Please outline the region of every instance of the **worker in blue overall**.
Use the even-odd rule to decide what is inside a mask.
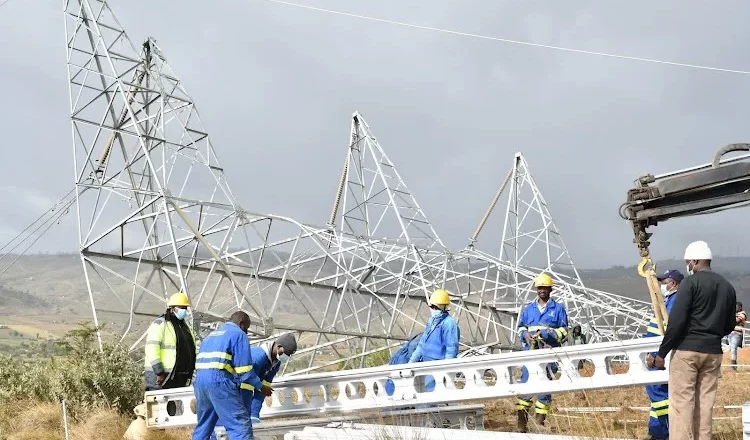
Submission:
[[[293,333],[287,333],[278,337],[275,341],[262,344],[261,346],[252,348],[253,363],[254,369],[264,385],[270,386],[274,378],[282,365],[289,361],[290,357],[297,351],[297,342]],[[241,384],[240,386],[243,391],[243,400],[247,403],[249,399],[251,403],[250,407],[251,419],[254,423],[260,423],[260,412],[262,408],[266,397],[261,390],[255,389],[251,389],[249,384]]]
[[[411,356],[416,349],[421,339],[422,333],[421,333],[414,336],[408,341],[402,345],[398,351],[392,355],[389,361],[389,365],[399,365],[408,363],[411,358]],[[385,383],[385,391],[388,396],[392,396],[395,391],[395,385],[391,379],[387,379]]]
[[[251,347],[253,370],[263,385],[270,387],[281,366],[286,363],[297,349],[296,337],[291,333],[287,333],[280,336],[273,341],[264,343],[257,347]],[[247,383],[240,383],[239,387],[244,405],[250,413],[252,425],[256,425],[261,422],[260,415],[266,396],[262,391]],[[224,426],[224,420],[220,418],[216,426]],[[211,434],[211,440],[216,440],[215,432]]]
[[[648,425],[648,432],[651,440],[666,440],[669,436],[669,402],[668,383],[649,385],[645,387],[651,404]],[[668,316],[672,308],[680,282],[685,278],[678,270],[668,270],[662,275],[656,277],[661,283],[661,292],[664,297],[666,311]],[[653,337],[664,336],[659,327],[656,319],[654,316],[650,321],[646,332],[642,337]],[[647,367],[651,371],[658,370],[655,366]],[[658,353],[655,352],[648,354],[652,357],[656,357]]]
[[[537,299],[529,303],[522,309],[518,321],[518,331],[521,339],[523,350],[528,350],[559,347],[568,339],[568,315],[565,307],[550,297],[553,286],[553,280],[548,274],[542,273],[535,280],[535,286],[537,290]],[[517,399],[516,407],[518,416],[518,430],[523,433],[527,432],[528,417],[532,404],[532,396],[522,396]],[[539,425],[543,425],[551,406],[552,398],[551,394],[537,396],[535,407],[535,419]],[[545,368],[547,377],[551,380],[558,369],[557,363],[549,363]],[[524,383],[528,380],[529,374],[527,367],[523,367],[520,383]]]
[[[431,316],[426,325],[423,333],[414,351],[409,359],[409,363],[422,362],[447,359],[453,359],[457,357],[459,347],[460,331],[456,321],[448,312],[450,301],[448,292],[442,288],[433,292],[430,299]],[[432,392],[435,388],[435,379],[431,376],[426,376],[424,383],[426,392]]]
[[[196,400],[197,423],[192,436],[192,440],[208,440],[220,417],[224,422],[224,427],[230,440],[253,440],[253,434],[250,414],[243,402],[238,384],[249,384],[269,397],[272,392],[271,387],[263,384],[253,369],[250,343],[247,334],[251,319],[245,312],[239,311],[232,314],[229,321],[203,339],[196,361],[196,379],[193,386]]]

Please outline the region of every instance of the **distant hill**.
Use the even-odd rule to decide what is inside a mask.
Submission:
[[[17,263],[0,278],[0,325],[3,317],[31,319],[48,319],[54,314],[56,320],[70,324],[91,318],[91,310],[80,260],[77,254],[61,254],[57,255],[30,255],[20,258]],[[645,280],[637,274],[636,265],[630,266],[617,266],[606,269],[579,269],[579,273],[586,286],[624,296],[649,301]],[[717,257],[713,265],[714,269],[727,277],[737,290],[739,299],[750,307],[750,257],[737,257],[727,258]],[[115,313],[99,315],[115,332],[125,325],[128,317],[122,312],[128,310],[119,306],[119,301],[114,301],[111,308]],[[279,307],[287,319],[303,312],[300,304],[290,302]],[[684,261],[657,261],[657,268],[659,272],[675,268],[684,272]],[[110,267],[117,268],[122,267],[125,274],[132,263],[113,261]],[[147,316],[137,318],[141,326],[153,319]],[[161,313],[161,306],[155,303],[152,313]]]
[[[0,285],[0,310],[7,312],[21,314],[28,312],[30,310],[38,310],[50,307],[50,302],[29,293],[20,291]]]
[[[649,296],[644,279],[637,274],[637,265],[631,266],[616,266],[606,269],[578,270],[585,286],[629,297],[649,301]],[[750,257],[716,257],[712,263],[712,269],[724,276],[733,284],[738,295],[737,299],[750,308]],[[657,273],[662,273],[668,270],[676,269],[687,275],[684,260],[662,260],[657,262]]]

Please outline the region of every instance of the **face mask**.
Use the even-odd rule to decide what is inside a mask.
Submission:
[[[431,310],[431,315],[432,317],[436,317],[440,315],[443,312],[440,310]]]
[[[665,284],[661,284],[661,294],[664,296],[666,296],[668,293],[669,292],[667,286]]]
[[[284,354],[279,355],[277,358],[279,362],[283,364],[284,363],[288,362],[289,358],[290,359],[289,355],[288,355],[284,353]]]
[[[693,269],[690,268],[690,264],[689,263],[686,265],[686,269],[689,276],[690,275],[694,274],[694,273]]]
[[[174,312],[175,317],[180,320],[184,320],[187,315],[187,309],[176,309]]]

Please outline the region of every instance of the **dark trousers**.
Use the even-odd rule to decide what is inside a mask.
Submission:
[[[144,376],[145,382],[145,390],[148,391],[185,387],[189,385],[193,374],[183,373],[176,373],[167,378],[167,379],[160,387],[157,383],[157,375],[152,371],[146,371]]]

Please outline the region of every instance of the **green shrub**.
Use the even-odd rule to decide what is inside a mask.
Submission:
[[[143,398],[143,369],[129,357],[128,348],[106,341],[100,351],[96,337],[97,329],[83,322],[78,328],[67,333],[59,343],[59,347],[65,355],[61,357],[40,358],[29,360],[21,360],[8,356],[0,356],[0,401],[21,400],[32,400],[46,402],[58,402],[63,399],[67,401],[72,415],[95,408],[110,408],[125,414],[132,414],[132,410]]]
[[[341,361],[336,364],[336,369],[340,371],[344,370],[375,367],[386,365],[390,362],[391,353],[387,349],[381,349],[383,347],[374,345],[370,348],[374,350],[380,349],[381,350],[364,356],[364,363],[361,357],[346,361]]]

